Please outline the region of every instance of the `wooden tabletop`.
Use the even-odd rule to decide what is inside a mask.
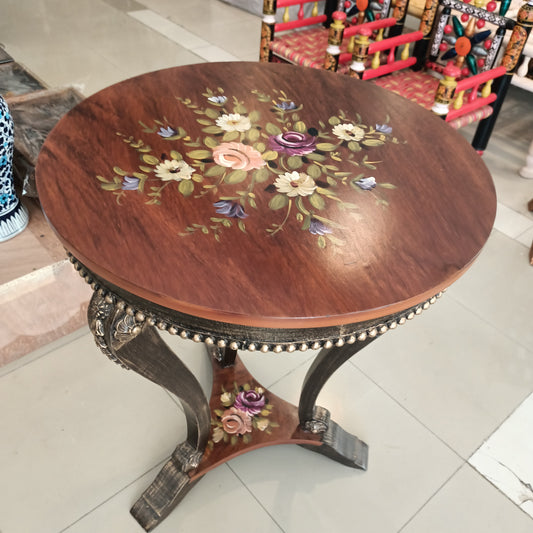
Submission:
[[[371,84],[328,72],[279,64],[249,63],[213,63],[180,67],[150,73],[116,84],[86,99],[62,119],[42,147],[36,171],[39,196],[46,216],[67,249],[95,274],[137,296],[173,310],[202,318],[247,326],[286,328],[334,326],[382,317],[417,304],[450,285],[474,260],[491,232],[496,204],[493,182],[482,160],[462,137],[440,119],[415,104]]]

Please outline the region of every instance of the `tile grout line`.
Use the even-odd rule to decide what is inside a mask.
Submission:
[[[505,330],[501,330],[498,324],[494,324],[489,321],[483,316],[479,314],[475,311],[466,306],[463,302],[455,297],[451,292],[446,292],[447,296],[453,299],[453,301],[462,307],[492,329],[496,331],[504,337],[509,342],[516,344],[522,348],[523,348],[529,353],[533,355],[533,347],[523,344],[521,340],[515,339],[509,336]],[[521,243],[518,243],[522,246],[525,246]]]
[[[108,497],[97,505],[82,515],[77,519],[64,528],[58,531],[58,533],[66,533],[69,529],[82,520],[123,492],[125,490],[134,484],[151,471],[162,467],[166,463],[168,459],[164,459],[164,460],[158,463],[146,471],[117,491],[113,494]]]
[[[422,421],[403,405],[393,396],[376,381],[362,370],[361,368],[357,366],[356,362],[349,360],[348,362],[352,365],[383,392],[406,413],[415,420],[424,428],[447,448],[463,462],[467,462],[467,459],[465,459],[436,433],[428,427]]]
[[[453,477],[457,475],[459,471],[463,468],[465,464],[469,463],[465,462],[459,466],[441,485],[419,508],[400,528],[396,533],[401,533],[415,518],[440,491],[451,481]]]
[[[281,533],[286,533],[285,531],[278,522],[255,495],[244,481],[240,477],[228,463],[224,463],[228,468],[239,481],[242,485],[248,492],[251,496],[258,504],[270,518],[279,529]]]

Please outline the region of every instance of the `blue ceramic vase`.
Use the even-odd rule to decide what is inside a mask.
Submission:
[[[7,240],[15,236],[24,230],[28,223],[29,218],[27,210],[22,204],[16,195],[14,187],[13,163],[14,130],[12,118],[5,100],[0,95],[0,242]]]

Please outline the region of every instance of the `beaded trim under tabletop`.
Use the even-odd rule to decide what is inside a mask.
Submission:
[[[139,333],[144,323],[185,339],[189,339],[198,343],[202,342],[209,346],[239,350],[280,353],[285,352],[305,351],[309,349],[316,350],[323,348],[340,347],[346,344],[352,344],[376,337],[394,329],[412,319],[426,310],[442,296],[442,291],[417,306],[412,307],[401,313],[385,317],[378,321],[368,322],[343,327],[347,332],[332,336],[321,336],[313,335],[317,329],[302,330],[306,338],[306,342],[274,342],[268,336],[260,337],[252,336],[252,331],[247,331],[251,334],[247,336],[236,334],[222,336],[215,331],[222,328],[227,329],[227,325],[213,322],[212,332],[194,327],[185,321],[176,321],[166,316],[164,312],[160,313],[149,310],[145,307],[131,304],[128,298],[106,287],[105,282],[96,278],[87,268],[72,255],[68,253],[69,259],[82,278],[90,285],[95,292],[95,296],[101,297],[106,303],[124,311],[131,318],[129,328],[133,334]],[[289,330],[288,336],[295,334],[295,330]],[[197,318],[191,317],[191,322],[196,322]],[[253,334],[258,331],[254,328]]]

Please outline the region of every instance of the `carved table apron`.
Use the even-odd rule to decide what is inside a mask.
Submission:
[[[154,72],[114,85],[80,103],[60,121],[43,146],[36,171],[39,195],[46,217],[65,246],[76,269],[94,289],[87,318],[98,346],[109,358],[166,388],[182,401],[187,423],[187,436],[130,511],[147,531],[158,525],[207,471],[239,454],[268,445],[294,443],[352,467],[366,469],[368,445],[341,428],[315,400],[326,381],[343,363],[379,336],[423,312],[470,266],[489,236],[495,213],[495,191],[486,166],[463,138],[427,111],[371,84],[327,72],[275,64],[225,63],[196,65]],[[237,355],[239,350],[280,353],[320,349],[304,379],[297,407],[268,392],[247,371]],[[161,338],[158,329],[204,344],[214,367],[211,400],[206,399],[197,380]]]

